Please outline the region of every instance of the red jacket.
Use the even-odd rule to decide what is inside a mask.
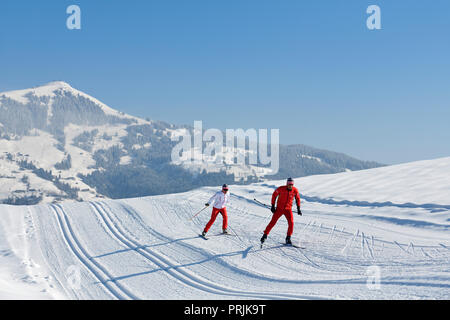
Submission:
[[[279,186],[274,192],[272,196],[272,205],[275,205],[275,202],[278,196],[277,207],[277,208],[284,209],[292,210],[292,206],[294,198],[295,198],[298,207],[299,205],[300,207],[300,195],[298,190],[296,187],[292,187],[292,189],[290,192],[287,188],[287,186]]]

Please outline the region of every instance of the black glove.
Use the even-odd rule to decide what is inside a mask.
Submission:
[[[209,203],[206,203],[205,206],[208,207],[209,205]]]
[[[276,209],[274,204],[272,204],[271,208],[271,212],[274,213],[275,213]]]
[[[297,209],[298,215],[302,216],[302,213],[299,206],[297,206]]]

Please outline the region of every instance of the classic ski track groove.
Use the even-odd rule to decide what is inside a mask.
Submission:
[[[123,232],[118,224],[114,224],[110,216],[99,203],[91,203],[96,212],[117,240],[118,240],[132,250],[138,253],[148,260],[157,265],[176,279],[190,286],[203,291],[219,295],[243,297],[261,299],[324,299],[321,297],[308,296],[302,295],[266,293],[234,290],[218,285],[202,279],[195,275],[174,265],[164,256],[146,248],[143,248],[141,244],[131,239],[125,234]]]
[[[190,270],[186,270],[184,265],[177,265],[170,257],[150,249],[140,251],[139,240],[131,238],[132,231],[115,216],[114,212],[106,202],[97,203],[90,203],[104,228],[109,235],[135,252],[141,254],[148,260],[154,263],[171,276],[185,284],[199,290],[215,294],[229,296],[236,296],[263,299],[282,299],[290,298],[295,299],[306,298],[310,299],[314,297],[304,295],[300,296],[293,294],[262,293],[253,291],[240,291],[224,287],[194,273]],[[341,239],[345,245],[340,254],[347,256],[347,250],[351,249],[361,235],[360,246],[356,246],[362,259],[366,258],[366,251],[374,261],[374,253],[381,254],[385,244],[393,245],[389,250],[396,248],[408,256],[422,255],[421,263],[425,260],[435,261],[448,259],[447,253],[450,248],[442,243],[437,246],[442,249],[437,251],[436,246],[415,246],[412,242],[405,244],[394,241],[385,241],[381,239],[375,239],[378,243],[384,245],[375,247],[375,241],[374,236],[369,236],[358,230],[354,234],[347,232],[343,234],[344,228],[338,230],[337,224],[332,228],[324,227],[322,223],[315,221],[310,221],[302,226],[303,231],[310,228],[313,235],[323,234],[319,230],[330,229],[324,236],[329,239],[349,235],[348,239]],[[52,210],[56,215],[59,227],[69,248],[109,293],[117,299],[138,299],[126,289],[122,290],[120,286],[102,265],[92,259],[85,249],[81,246],[73,231],[66,213],[61,205],[52,206]],[[193,208],[190,206],[181,210],[176,208],[168,201],[150,201],[163,221],[170,222],[174,219],[183,219],[191,214],[187,208]],[[284,251],[291,250],[280,245],[282,254],[286,256],[291,260],[308,265],[314,268],[328,271],[328,262],[321,266],[314,262],[299,249],[300,255],[288,254]],[[140,218],[138,211],[130,207],[135,214],[131,215],[134,220],[146,230],[148,228]],[[250,251],[256,253],[260,259],[270,262],[270,258],[258,253],[271,248],[256,249],[251,247]],[[164,236],[155,230],[150,229],[152,235],[160,240],[167,241],[174,240]],[[248,249],[249,240],[243,241],[233,237],[234,242]],[[194,250],[199,247],[186,244],[179,243],[176,251],[181,252],[179,245],[185,246]],[[403,259],[395,263],[395,267],[404,264]],[[352,267],[338,264],[334,267]],[[354,249],[351,257],[357,258]],[[254,215],[264,222],[265,218]],[[225,263],[224,268],[232,267]],[[379,256],[382,260],[378,262],[383,263],[383,256]],[[313,257],[318,256],[312,251]],[[433,248],[436,252],[431,255]],[[337,259],[336,263],[343,262]],[[200,219],[197,224],[202,224]],[[306,259],[302,260],[301,255]]]
[[[102,285],[112,296],[119,300],[123,300],[138,299],[138,298],[113,279],[115,278],[100,264],[93,259],[80,244],[73,231],[64,209],[59,205],[50,205],[50,207],[54,213],[61,232],[68,247],[78,259],[88,270]]]

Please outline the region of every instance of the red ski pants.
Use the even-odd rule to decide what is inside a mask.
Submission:
[[[287,218],[288,226],[287,235],[290,236],[292,235],[294,226],[294,219],[292,210],[286,209],[277,208],[277,209],[273,215],[271,220],[269,224],[267,226],[264,232],[264,234],[268,235],[277,222],[279,218],[283,215]]]
[[[218,214],[221,213],[223,220],[222,228],[223,230],[227,229],[228,225],[228,220],[226,208],[219,209],[214,207],[212,213],[211,217],[204,230],[206,233],[209,230],[215,221],[217,217]]]

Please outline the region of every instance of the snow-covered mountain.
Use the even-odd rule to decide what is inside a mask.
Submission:
[[[231,201],[228,207],[230,236],[219,235],[221,228],[220,216],[213,226],[206,241],[198,236],[210,217],[209,209],[192,218],[217,188],[205,187],[182,193],[121,200],[98,200],[90,202],[68,202],[25,207],[0,205],[0,298],[56,299],[322,299],[449,299],[450,290],[450,176],[450,157],[367,170],[297,178],[295,184],[301,192],[303,217],[295,215],[293,242],[301,244],[305,249],[282,246],[288,225],[282,217],[270,234],[264,248],[260,249],[259,240],[272,215],[266,207],[259,205],[253,199],[269,204],[274,187],[284,184],[285,180],[230,186]]]
[[[52,111],[52,107],[54,103],[62,103],[57,99],[61,99],[62,96],[71,96],[81,98],[88,100],[101,110],[103,113],[114,117],[126,119],[131,119],[138,123],[142,121],[139,118],[133,117],[120,112],[109,107],[93,97],[71,87],[69,84],[62,81],[55,81],[44,85],[29,89],[19,90],[1,93],[0,95],[4,98],[13,100],[24,105],[29,105],[42,97],[41,106],[47,107],[48,122],[51,122],[54,115]],[[85,113],[87,110],[79,109],[80,113]],[[83,105],[81,107],[85,109],[89,108]],[[57,108],[61,107],[59,104]]]
[[[0,190],[0,198],[5,199],[9,197],[14,200],[23,196],[30,199],[43,197],[42,201],[50,201],[67,198],[89,199],[100,196],[95,189],[84,183],[78,175],[92,172],[95,166],[94,153],[100,150],[105,150],[120,145],[120,138],[126,135],[126,128],[130,125],[145,125],[149,122],[122,113],[112,109],[95,99],[71,87],[65,82],[53,82],[46,85],[31,89],[0,93],[0,176],[3,184]],[[119,161],[126,161],[122,157]]]
[[[87,200],[101,197],[112,198],[123,198],[185,191],[201,186],[228,183],[251,183],[266,177],[269,172],[263,165],[218,165],[213,162],[188,165],[174,165],[171,160],[171,151],[177,142],[171,139],[187,133],[192,133],[193,128],[188,126],[177,126],[159,121],[144,120],[113,109],[93,97],[73,88],[65,82],[57,81],[36,88],[0,93],[0,202],[15,204],[32,204],[65,200]],[[330,173],[376,167],[377,163],[360,161],[341,154],[298,145],[294,146],[280,146],[280,171],[278,177]]]

